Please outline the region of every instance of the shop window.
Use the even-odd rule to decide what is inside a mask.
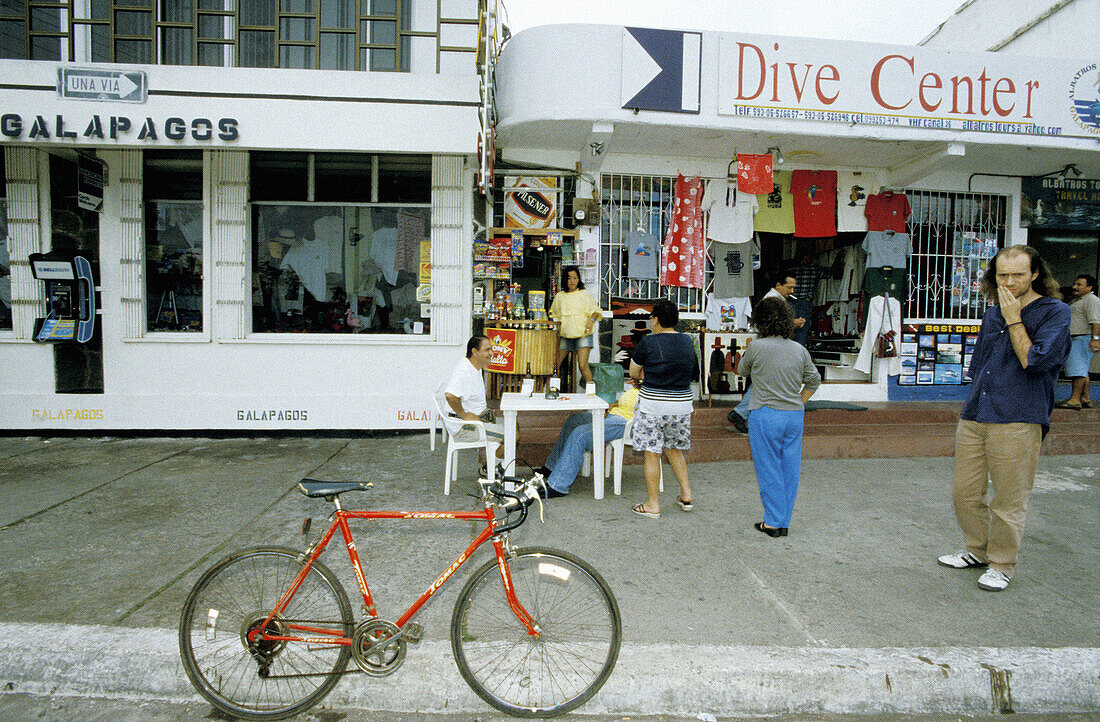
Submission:
[[[0,162],[0,330],[12,330],[12,305],[10,267],[10,254],[7,228],[6,205],[6,181],[4,163]],[[3,153],[0,153],[0,161],[3,160]]]
[[[392,71],[407,72],[411,69],[412,43],[435,55],[435,72],[470,72],[474,63],[456,64],[476,54],[478,3],[468,0],[434,3],[438,16],[431,29],[413,30],[411,0],[159,0],[38,0],[34,2],[0,2],[0,58],[190,65]]]
[[[198,332],[203,330],[203,237],[202,160],[201,151],[145,151],[143,176],[146,228],[146,301],[147,327],[149,331],[182,332]]]
[[[250,154],[250,198],[254,201],[304,201],[308,199],[309,155],[304,153],[254,152]]]
[[[912,210],[907,226],[911,237],[913,250],[908,267],[909,287],[908,302],[903,305],[905,320],[915,322],[956,319],[965,320],[979,320],[990,302],[980,293],[980,280],[994,254],[1004,246],[1007,206],[1007,198],[999,195],[921,190],[907,190],[906,194]]]
[[[419,262],[430,257],[430,207],[381,204],[352,205],[255,203],[253,207],[253,332],[326,333],[428,333],[429,319],[423,315],[422,299],[429,281],[419,276]]]

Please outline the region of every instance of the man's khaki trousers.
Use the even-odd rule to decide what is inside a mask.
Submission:
[[[1019,423],[982,423],[961,419],[956,432],[955,464],[953,482],[953,497],[957,518],[964,535],[967,550],[1007,576],[1012,576],[1025,523],[1029,497],[1032,489],[1042,438],[1042,428],[1039,424]],[[987,504],[985,496],[991,480],[993,493]]]

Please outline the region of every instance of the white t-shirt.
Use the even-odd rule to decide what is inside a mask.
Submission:
[[[837,208],[837,232],[865,232],[868,228],[868,220],[864,213],[868,196],[876,192],[879,186],[876,174],[862,171],[838,171]]]
[[[487,409],[486,388],[482,372],[473,366],[468,358],[463,358],[455,367],[444,389],[444,393],[452,395],[460,399],[464,411],[479,415]]]
[[[706,315],[707,329],[715,331],[733,331],[739,329],[748,329],[750,325],[751,307],[750,299],[746,297],[718,298],[710,296],[705,311]]]
[[[736,186],[722,180],[713,180],[708,182],[700,210],[709,211],[706,236],[713,241],[728,243],[744,243],[753,240],[753,217],[759,209],[759,204],[755,195],[743,193],[735,190]]]

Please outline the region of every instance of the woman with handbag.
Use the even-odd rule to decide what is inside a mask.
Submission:
[[[750,446],[764,510],[763,521],[755,523],[754,528],[771,537],[787,536],[799,481],[804,421],[804,405],[820,385],[821,379],[807,349],[791,339],[794,329],[794,313],[789,303],[780,298],[764,298],[755,308],[752,321],[760,335],[748,345],[741,358],[739,374],[750,378],[753,386],[748,423]]]
[[[592,334],[594,323],[600,319],[602,315],[594,298],[585,288],[580,276],[578,267],[570,265],[562,268],[561,286],[562,290],[553,299],[550,311],[551,318],[560,322],[560,340],[556,363],[559,369],[567,354],[578,351],[580,371],[585,383],[591,382],[593,378],[589,365],[588,350],[593,347]]]

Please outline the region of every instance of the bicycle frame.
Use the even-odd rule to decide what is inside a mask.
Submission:
[[[379,617],[367,584],[348,521],[354,519],[434,520],[483,521],[487,525],[460,555],[394,623],[401,630],[483,543],[491,539],[507,601],[513,612],[532,637],[539,638],[541,633],[534,620],[516,597],[504,550],[504,537],[495,533],[497,525],[494,505],[488,503],[482,511],[383,511],[343,510],[336,496],[332,524],[319,541],[308,550],[308,556],[297,576],[261,625],[249,632],[250,641],[277,641],[350,646],[353,642],[343,631],[299,624],[285,624],[286,628],[300,634],[279,634],[267,631],[272,621],[285,610],[301,586],[313,565],[325,550],[339,528],[343,537],[367,614],[372,620]],[[324,636],[301,636],[303,634]]]

